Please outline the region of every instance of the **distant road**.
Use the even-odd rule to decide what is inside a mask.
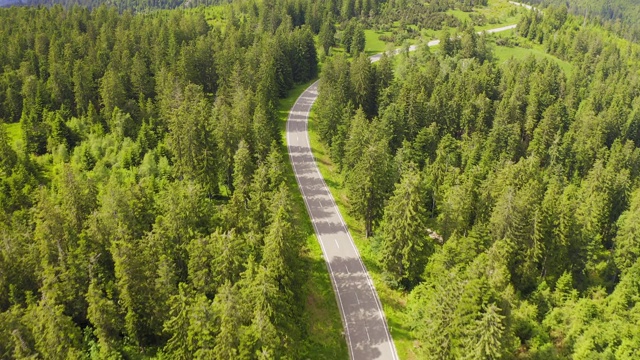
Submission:
[[[375,288],[331,193],[320,173],[311,149],[308,131],[308,121],[310,110],[318,95],[318,80],[302,93],[290,110],[286,130],[286,137],[291,163],[308,212],[323,252],[341,314],[346,339],[351,360],[383,359],[388,360],[398,360],[398,355],[387,325],[383,310]],[[513,29],[517,25],[511,25],[485,31],[491,33]],[[372,62],[380,59],[381,53],[370,57]],[[439,45],[439,40],[429,41],[428,46]],[[417,47],[413,45],[409,50],[414,51]]]
[[[529,10],[533,10],[535,8],[530,5],[517,2],[513,1],[509,1],[509,3],[514,5],[524,7]]]

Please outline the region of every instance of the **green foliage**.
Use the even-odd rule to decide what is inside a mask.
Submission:
[[[534,44],[536,51],[546,50],[549,57],[529,57],[496,63],[485,38],[466,25],[455,33],[443,31],[439,51],[404,56],[393,77],[377,78],[387,73],[384,66],[367,69],[364,57],[354,57],[350,67],[340,55],[328,61],[321,74],[317,113],[317,130],[343,177],[348,206],[356,219],[362,222],[366,235],[376,234],[370,245],[389,284],[410,290],[406,318],[417,341],[418,357],[439,359],[524,357],[536,359],[573,358],[632,358],[637,352],[636,317],[637,299],[630,297],[629,282],[638,262],[636,219],[640,151],[636,139],[638,76],[637,47],[567,13],[566,9],[551,7],[546,11],[527,11],[517,30],[521,44]],[[354,24],[346,22],[341,33],[344,46],[352,46]],[[575,72],[565,73],[551,55],[574,68]],[[363,86],[366,73],[374,74],[373,86]],[[415,244],[429,244],[434,248],[422,251]],[[383,203],[382,218],[374,205]]]
[[[292,214],[276,110],[280,95],[285,95],[294,83],[307,82],[317,76],[318,64],[312,29],[304,24],[304,16],[282,3],[264,10],[275,25],[268,33],[260,30],[254,8],[234,3],[225,10],[225,29],[210,26],[200,11],[123,12],[102,5],[96,9],[51,7],[1,9],[0,14],[0,41],[11,45],[0,54],[0,116],[22,131],[8,136],[4,122],[0,127],[0,232],[4,245],[0,251],[0,358],[98,358],[111,359],[149,357],[184,358],[259,358],[262,352],[283,358],[305,358],[308,346],[306,299],[309,293],[305,245],[297,228],[302,220]],[[178,3],[120,3],[140,11],[152,6],[173,7]],[[265,292],[254,291],[265,283]]]
[[[350,136],[345,145],[345,169],[348,169],[345,180],[354,215],[365,222],[365,233],[367,237],[373,235],[374,226],[381,220],[383,212],[384,202],[391,190],[396,176],[393,168],[388,146],[388,141],[385,137],[384,130],[379,124],[370,124],[360,108],[352,121]]]
[[[336,31],[335,25],[331,17],[327,17],[322,25],[319,35],[320,42],[324,51],[324,55],[329,55],[329,50],[330,52],[331,47],[336,45],[335,37]]]
[[[423,183],[418,172],[407,170],[396,187],[393,194],[385,207],[381,229],[381,241],[380,262],[393,281],[410,288],[418,283],[420,275],[428,257],[433,250],[432,240],[429,236],[429,232],[426,223],[428,216],[425,207],[424,191],[422,187]]]

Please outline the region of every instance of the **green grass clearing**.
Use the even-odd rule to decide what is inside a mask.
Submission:
[[[521,14],[528,10],[522,7],[519,7],[509,3],[508,0],[489,0],[488,5],[484,7],[480,7],[474,8],[472,12],[467,12],[457,9],[451,9],[445,12],[455,17],[462,22],[473,22],[473,17],[479,16],[484,18],[484,24],[480,24],[474,27],[479,31],[486,30],[493,28],[517,23],[519,21]]]
[[[301,223],[301,231],[306,235],[308,252],[305,257],[309,268],[308,294],[305,306],[309,327],[309,351],[308,356],[312,359],[349,359],[347,346],[343,333],[343,326],[335,296],[323,255],[301,195],[289,160],[285,137],[286,121],[290,110],[301,93],[316,80],[307,83],[298,85],[291,90],[287,98],[280,100],[278,108],[279,123],[283,142],[283,156],[287,164],[286,169],[286,174],[287,183],[294,198],[294,206],[293,213],[298,215]]]
[[[496,46],[494,49],[494,56],[498,59],[499,63],[503,63],[511,58],[518,59],[524,59],[530,56],[534,56],[539,59],[545,58],[556,62],[567,76],[568,77],[573,74],[574,69],[572,64],[549,54],[537,48],[508,47],[500,46]]]
[[[462,22],[470,22],[471,20],[469,13],[470,12],[465,12],[461,10],[457,9],[450,9],[446,11],[446,13],[455,17]]]
[[[474,26],[475,30],[479,32],[518,23],[522,14],[527,10],[509,3],[508,0],[489,0],[488,6],[473,9],[473,12],[467,12],[457,9],[451,9],[445,12],[455,17],[461,21],[471,23],[472,21],[472,16],[483,15],[485,20],[483,24]],[[413,25],[408,25],[415,28],[423,39],[427,41],[439,38],[442,31],[447,30],[451,33],[455,32],[456,28],[445,27],[440,30],[424,29],[426,28],[419,29]],[[378,37],[384,33],[371,30],[367,30],[365,34],[367,38],[367,46],[365,51],[369,54],[376,53],[368,51],[368,44],[371,43],[371,48],[385,50],[385,46],[376,43],[381,41]],[[394,30],[400,26],[399,22],[394,22],[393,27]],[[392,31],[383,34],[392,34]],[[411,44],[417,39],[412,39]]]
[[[220,5],[200,6],[193,8],[186,9],[185,11],[190,12],[203,14],[204,17],[208,24],[213,27],[217,27],[223,29],[226,22],[227,9],[230,7],[226,4],[222,4]]]
[[[381,35],[391,35],[391,32],[375,31],[377,30],[367,29],[365,32],[365,47],[364,51],[368,56],[383,52],[387,49],[388,43],[379,39]]]
[[[10,141],[14,148],[17,146],[17,142],[21,139],[22,135],[22,130],[20,126],[20,123],[12,123],[8,124],[4,124],[6,130]]]
[[[509,3],[508,0],[488,0],[488,7],[485,7],[474,9],[474,12],[485,16],[487,23],[479,28],[478,31],[484,30],[502,25],[516,24],[520,19],[521,15],[529,10]]]

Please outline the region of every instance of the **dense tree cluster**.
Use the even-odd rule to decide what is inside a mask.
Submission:
[[[154,9],[164,9],[187,8],[200,6],[215,5],[229,2],[225,0],[143,0],[111,0],[107,1],[99,0],[4,0],[0,2],[0,6],[37,6],[41,5],[46,6],[60,5],[66,8],[70,8],[74,6],[80,6],[92,9],[105,5],[116,8],[120,11],[130,10],[135,11],[144,11]]]
[[[415,28],[422,29],[440,30],[444,27],[458,27],[461,23],[455,16],[446,13],[447,10],[454,9],[458,9],[467,12],[471,12],[474,7],[478,7],[487,6],[488,2],[485,0],[475,1],[477,0],[435,0],[428,2],[412,0],[389,0],[381,8],[380,15],[370,20],[373,25],[384,30],[390,30],[390,25],[397,21],[399,24],[400,31],[410,31]],[[394,29],[394,37],[398,37],[401,33]]]
[[[305,311],[307,273],[304,244],[284,176],[284,166],[276,107],[278,99],[294,85],[317,77],[317,61],[313,32],[296,11],[287,12],[284,1],[270,8],[230,6],[223,27],[210,27],[200,13],[175,11],[137,15],[102,6],[92,11],[82,7],[16,8],[0,10],[0,223],[0,358],[127,358],[154,354],[174,359],[301,358],[305,356],[308,326]],[[19,131],[18,139],[11,138],[3,120]]]
[[[617,0],[572,0],[568,1],[558,0],[531,0],[526,2],[539,7],[551,5],[568,8],[569,12],[586,20],[591,21],[603,25],[605,28],[614,32],[620,36],[632,41],[636,42],[640,41],[640,5],[637,1]]]
[[[318,131],[343,175],[351,211],[363,224],[389,284],[410,291],[407,317],[420,344],[421,357],[429,359],[492,359],[517,357],[538,359],[637,358],[640,353],[640,272],[640,238],[637,231],[640,205],[640,87],[636,47],[613,40],[612,36],[567,14],[566,10],[554,9],[544,14],[533,11],[523,18],[517,32],[543,44],[549,52],[574,64],[575,75],[567,76],[553,60],[531,58],[496,64],[483,38],[467,28],[458,38],[444,32],[439,50],[435,55],[425,49],[414,56],[402,55],[394,75],[387,57],[372,65],[361,56],[350,64],[338,56],[323,66],[316,118]]]

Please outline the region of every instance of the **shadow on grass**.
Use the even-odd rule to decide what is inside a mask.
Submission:
[[[394,338],[395,339],[399,340],[412,341],[413,337],[411,336],[410,331],[403,327],[404,324],[401,324],[394,320],[397,320],[395,319],[387,319],[389,328]]]
[[[325,177],[325,181],[328,186],[332,188],[341,188],[341,184],[336,181],[332,179],[326,179]]]
[[[311,347],[308,356],[312,359],[348,359],[348,350],[344,335],[341,319],[332,315],[338,312],[337,304],[324,258],[309,258],[310,266],[310,277],[307,285],[310,289],[306,305],[309,310],[309,330],[311,335],[309,341]],[[312,236],[310,240],[316,242],[315,237]]]
[[[327,161],[322,158],[319,158],[317,157],[315,158],[316,162],[319,162],[326,166],[332,166],[333,164]],[[315,153],[317,152],[313,149],[311,150]],[[316,153],[321,153],[319,152],[318,152]]]

